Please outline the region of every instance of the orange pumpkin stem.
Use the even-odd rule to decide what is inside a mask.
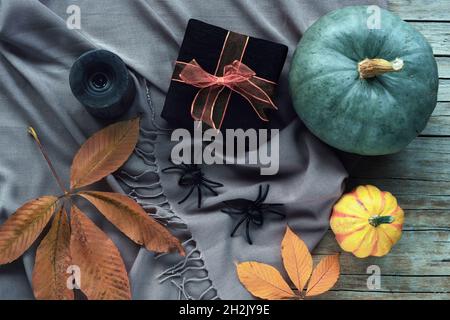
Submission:
[[[391,224],[395,220],[393,216],[373,216],[369,218],[369,222],[372,226],[377,227],[381,224]]]

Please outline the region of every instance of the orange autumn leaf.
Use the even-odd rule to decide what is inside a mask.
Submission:
[[[33,271],[32,281],[34,294],[37,299],[48,300],[74,300],[74,291],[67,288],[67,282],[68,274],[66,273],[68,268],[71,264],[70,249],[70,227],[66,211],[61,208],[55,216],[49,231],[38,247],[36,255],[35,264]]]
[[[51,196],[44,196],[26,203],[15,212],[4,224],[0,226],[0,265],[12,262],[21,256],[33,243],[44,229],[50,219],[56,208],[57,197]]]
[[[123,121],[109,126],[90,137],[82,146],[74,158],[72,162],[70,184],[72,189],[83,187],[96,182],[112,173],[122,166],[130,156],[136,146],[139,136],[139,118],[128,121]]]
[[[138,244],[143,245],[149,250],[161,253],[177,250],[180,254],[184,255],[184,249],[177,238],[172,235],[166,228],[152,218],[133,200],[127,196],[115,193],[103,192],[90,191],[86,192],[81,192],[78,194],[93,204],[105,217],[128,237]]]
[[[307,297],[319,295],[329,290],[334,286],[337,281],[339,277],[340,272],[339,255],[334,255],[332,256],[328,256],[322,259],[316,267],[313,272],[311,278],[309,282],[308,287],[306,294]]]
[[[273,267],[266,264],[255,262],[246,262],[237,264],[237,271],[239,279],[249,292],[253,295],[260,298],[270,300],[290,299],[296,297],[295,294],[277,270]]]
[[[95,224],[76,208],[72,208],[70,220],[64,206],[76,196],[82,196],[93,203],[106,217],[136,243],[144,245],[147,249],[159,252],[177,251],[184,256],[184,249],[179,240],[172,235],[167,229],[149,216],[139,204],[130,198],[121,194],[83,191],[81,195],[78,189],[98,181],[116,170],[126,162],[136,146],[139,134],[139,118],[113,124],[96,133],[83,144],[74,159],[71,173],[70,190],[66,190],[63,182],[58,175],[36,131],[31,127],[27,130],[36,142],[63,194],[59,196],[48,196],[27,202],[0,227],[0,265],[14,261],[27,250],[42,232],[57,208],[61,208],[53,219],[52,226],[39,245],[36,256],[32,282],[33,291],[37,299],[74,299],[74,294],[72,290],[67,289],[67,281],[70,275],[66,273],[70,265],[81,267],[81,289],[89,299],[131,299],[128,276],[122,259],[118,250],[114,244]]]
[[[340,272],[339,255],[325,257],[312,272],[313,263],[311,255],[305,244],[288,226],[281,247],[281,253],[284,266],[292,282],[298,290],[298,294],[293,291],[274,267],[264,264],[256,262],[246,262],[237,264],[237,271],[239,279],[246,289],[254,296],[264,299],[301,299],[321,294],[331,289],[338,280]],[[306,294],[303,293],[304,287],[308,283]]]
[[[311,275],[313,264],[312,257],[306,245],[299,237],[295,235],[289,227],[287,227],[285,235],[281,245],[281,252],[284,266],[291,280],[300,292],[304,289]]]
[[[76,207],[72,205],[71,214],[71,227],[72,231],[70,243],[70,249],[72,256],[72,263],[80,268],[81,283],[80,290],[91,300],[97,300],[101,299],[110,300],[126,300],[131,299],[130,286],[125,266],[118,250],[112,241],[108,238],[106,234],[102,231]]]

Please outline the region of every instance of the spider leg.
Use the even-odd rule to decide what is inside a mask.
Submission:
[[[262,197],[262,185],[260,185],[259,188],[258,196],[255,201],[254,201],[257,206],[261,201]]]
[[[267,187],[265,191],[263,193],[263,187],[261,184],[259,187],[259,193],[257,198],[254,202],[256,206],[262,205],[264,201],[265,201],[269,191],[269,185],[266,185]]]
[[[270,209],[265,212],[270,213],[283,217],[284,219],[286,216],[287,215],[283,213],[276,210]]]
[[[246,226],[246,235],[248,243],[251,245],[253,244],[252,240],[250,236],[250,219],[247,219]]]
[[[258,203],[263,203],[266,199],[269,192],[270,184],[269,186],[267,183],[266,188],[260,202]]]
[[[193,192],[195,187],[196,186],[192,186],[190,190],[183,199],[178,202],[178,204],[181,204],[185,202]]]
[[[222,211],[220,212],[223,212],[229,214],[243,214],[243,212],[239,210],[231,208],[224,208],[220,210]]]
[[[262,205],[261,203],[261,208],[268,208],[273,206],[274,207],[281,207],[285,205],[281,203],[263,203]]]
[[[222,187],[225,186],[221,183],[213,181],[204,177],[203,176],[203,180],[208,183],[212,185],[214,187]]]
[[[229,201],[223,201],[223,203],[227,206],[232,209],[241,210],[241,208],[235,205],[233,205],[233,203]]]
[[[201,185],[197,185],[198,201],[198,208],[201,208],[202,198],[202,190],[200,186]]]
[[[259,226],[263,226],[264,222],[264,214],[262,210],[257,210],[258,214],[259,215],[254,215],[253,218],[252,222],[256,225]]]
[[[232,231],[231,235],[229,236],[233,237],[238,229],[241,225],[247,218],[247,216],[243,216],[245,217],[241,218],[241,220],[239,220],[239,221],[235,226]]]
[[[202,184],[202,186],[209,190],[211,192],[216,196],[218,196],[218,192],[213,189],[213,188],[206,184]]]

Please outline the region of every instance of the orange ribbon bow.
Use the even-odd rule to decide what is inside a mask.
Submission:
[[[276,83],[257,77],[255,72],[242,62],[236,60],[229,64],[224,66],[223,72],[223,76],[218,76],[208,73],[194,60],[188,63],[178,61],[176,68],[179,70],[177,80],[186,84],[200,88],[193,101],[191,107],[191,115],[196,120],[202,121],[215,129],[219,129],[223,121],[231,94],[231,91],[237,93],[246,99],[253,108],[261,120],[265,121],[269,121],[265,113],[264,109],[277,109],[270,96],[273,95]]]

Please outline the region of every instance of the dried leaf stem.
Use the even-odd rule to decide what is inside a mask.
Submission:
[[[59,186],[65,195],[69,194],[68,193],[57,173],[50,159],[49,158],[47,153],[45,149],[41,143],[39,138],[34,128],[30,126],[28,129],[28,132],[33,138],[37,144],[50,169],[53,175]]]

